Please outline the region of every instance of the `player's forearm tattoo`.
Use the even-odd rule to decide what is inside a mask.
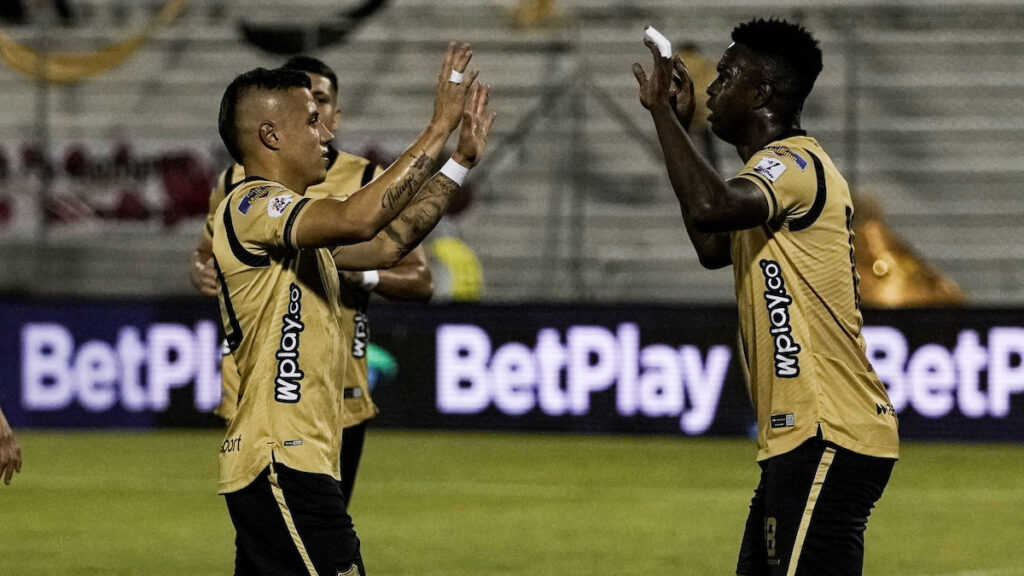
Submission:
[[[386,234],[396,244],[403,255],[413,250],[434,227],[445,213],[454,195],[459,190],[460,186],[443,174],[437,173],[426,185],[423,190],[385,229]]]
[[[425,153],[420,152],[415,158],[404,179],[388,188],[381,199],[382,207],[389,210],[400,204],[406,198],[416,194],[422,186],[427,177],[435,172],[437,162]]]

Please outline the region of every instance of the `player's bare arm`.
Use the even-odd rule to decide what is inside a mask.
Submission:
[[[9,485],[15,472],[20,472],[22,465],[22,457],[20,448],[12,430],[5,417],[1,409],[0,412],[0,475],[3,479],[5,484]]]
[[[201,293],[206,296],[217,296],[218,290],[218,283],[213,265],[212,240],[204,234],[201,234],[196,247],[190,255],[189,266],[189,279],[193,286]]]
[[[446,52],[438,82],[433,116],[428,126],[415,142],[380,176],[354,194],[344,203],[329,199],[316,200],[310,203],[297,220],[295,237],[298,247],[325,247],[367,241],[375,236],[405,208],[427,180],[437,169],[437,158],[449,136],[458,126],[466,104],[467,94],[474,84],[479,71],[467,72],[461,82],[451,81],[452,72],[464,73],[473,55],[469,45],[450,43]]]
[[[662,58],[653,42],[645,38],[645,43],[654,55],[653,71],[649,77],[639,63],[633,64],[633,72],[640,86],[640,103],[652,113],[670,180],[680,206],[685,226],[702,264],[708,268],[718,268],[731,264],[728,231],[750,228],[767,222],[768,206],[761,192],[750,182],[740,179],[724,180],[699,154],[686,132],[685,128],[692,118],[694,107],[693,82],[680,58]],[[673,82],[673,68],[678,78]]]
[[[335,262],[339,269],[364,270],[390,268],[416,247],[436,225],[447,210],[452,199],[461,186],[442,172],[438,172],[428,182],[412,202],[370,242],[337,247],[333,252]],[[482,157],[495,116],[494,112],[488,111],[489,86],[482,84],[475,87],[469,104],[463,114],[458,145],[452,159],[467,170],[474,167]]]
[[[422,245],[417,247],[397,263],[394,267],[377,271],[376,284],[372,287],[373,292],[391,300],[426,303],[433,297],[433,282],[426,251]],[[365,277],[364,272],[343,270],[341,274],[343,281],[352,286],[361,287],[365,285]]]

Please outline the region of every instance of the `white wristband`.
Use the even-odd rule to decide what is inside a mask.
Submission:
[[[454,160],[454,158],[450,158],[442,168],[439,173],[443,174],[460,186],[463,185],[470,168],[468,168],[463,166]]]
[[[362,289],[368,292],[372,292],[379,283],[380,279],[379,272],[376,270],[371,270],[362,272],[362,280],[360,286]]]

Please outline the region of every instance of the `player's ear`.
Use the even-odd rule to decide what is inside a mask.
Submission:
[[[774,95],[775,88],[771,81],[764,79],[759,82],[755,88],[755,109],[763,108],[765,106],[771,101]]]
[[[334,125],[328,125],[328,129],[333,133],[336,133],[341,124],[341,111],[339,107],[335,106],[334,110],[331,116],[331,119]]]
[[[274,150],[278,150],[280,146],[279,138],[274,123],[270,122],[265,122],[260,125],[258,132],[261,144],[265,147]]]

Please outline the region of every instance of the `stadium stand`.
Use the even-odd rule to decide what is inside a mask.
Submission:
[[[804,126],[826,146],[855,188],[881,198],[889,224],[925,258],[963,286],[971,303],[996,305],[1024,302],[1024,204],[1020,200],[1024,178],[1024,111],[1018,103],[1024,99],[1024,6],[1010,1],[965,2],[912,0],[886,5],[860,0],[775,3],[769,14],[750,1],[564,0],[555,4],[553,20],[532,29],[512,26],[510,1],[393,0],[340,43],[311,51],[339,69],[343,88],[343,148],[358,151],[374,146],[398,151],[429,114],[431,86],[439,50],[451,37],[474,43],[475,60],[492,86],[499,118],[491,156],[475,173],[473,205],[460,216],[459,228],[482,262],[489,301],[730,301],[731,271],[703,272],[686,240],[647,117],[638,104],[629,64],[649,58],[639,41],[642,25],[649,22],[714,58],[722,52],[732,25],[759,13],[799,19],[822,39],[827,65],[804,114]],[[224,160],[214,124],[221,90],[235,73],[284,60],[245,43],[240,24],[314,23],[316,14],[340,12],[358,2],[193,0],[175,24],[162,29],[121,67],[101,76],[47,90],[45,129],[56,151],[83,142],[106,150],[113,141],[128,141],[140,157],[187,151],[212,175]],[[139,295],[191,293],[183,269],[198,227],[196,218],[167,218],[168,198],[154,199],[150,191],[148,208],[164,217],[49,226],[45,232],[4,234],[0,262],[0,289],[62,294]],[[89,0],[77,3],[74,23],[49,27],[49,51],[95,50],[139,30],[164,3],[159,1]],[[5,104],[0,110],[1,148],[17,174],[23,145],[39,138],[42,88],[31,79],[0,68]],[[38,46],[39,24],[3,24],[4,33],[18,42]],[[718,146],[723,172],[739,167],[731,149]],[[10,177],[4,186],[21,194],[32,189],[32,181]]]

